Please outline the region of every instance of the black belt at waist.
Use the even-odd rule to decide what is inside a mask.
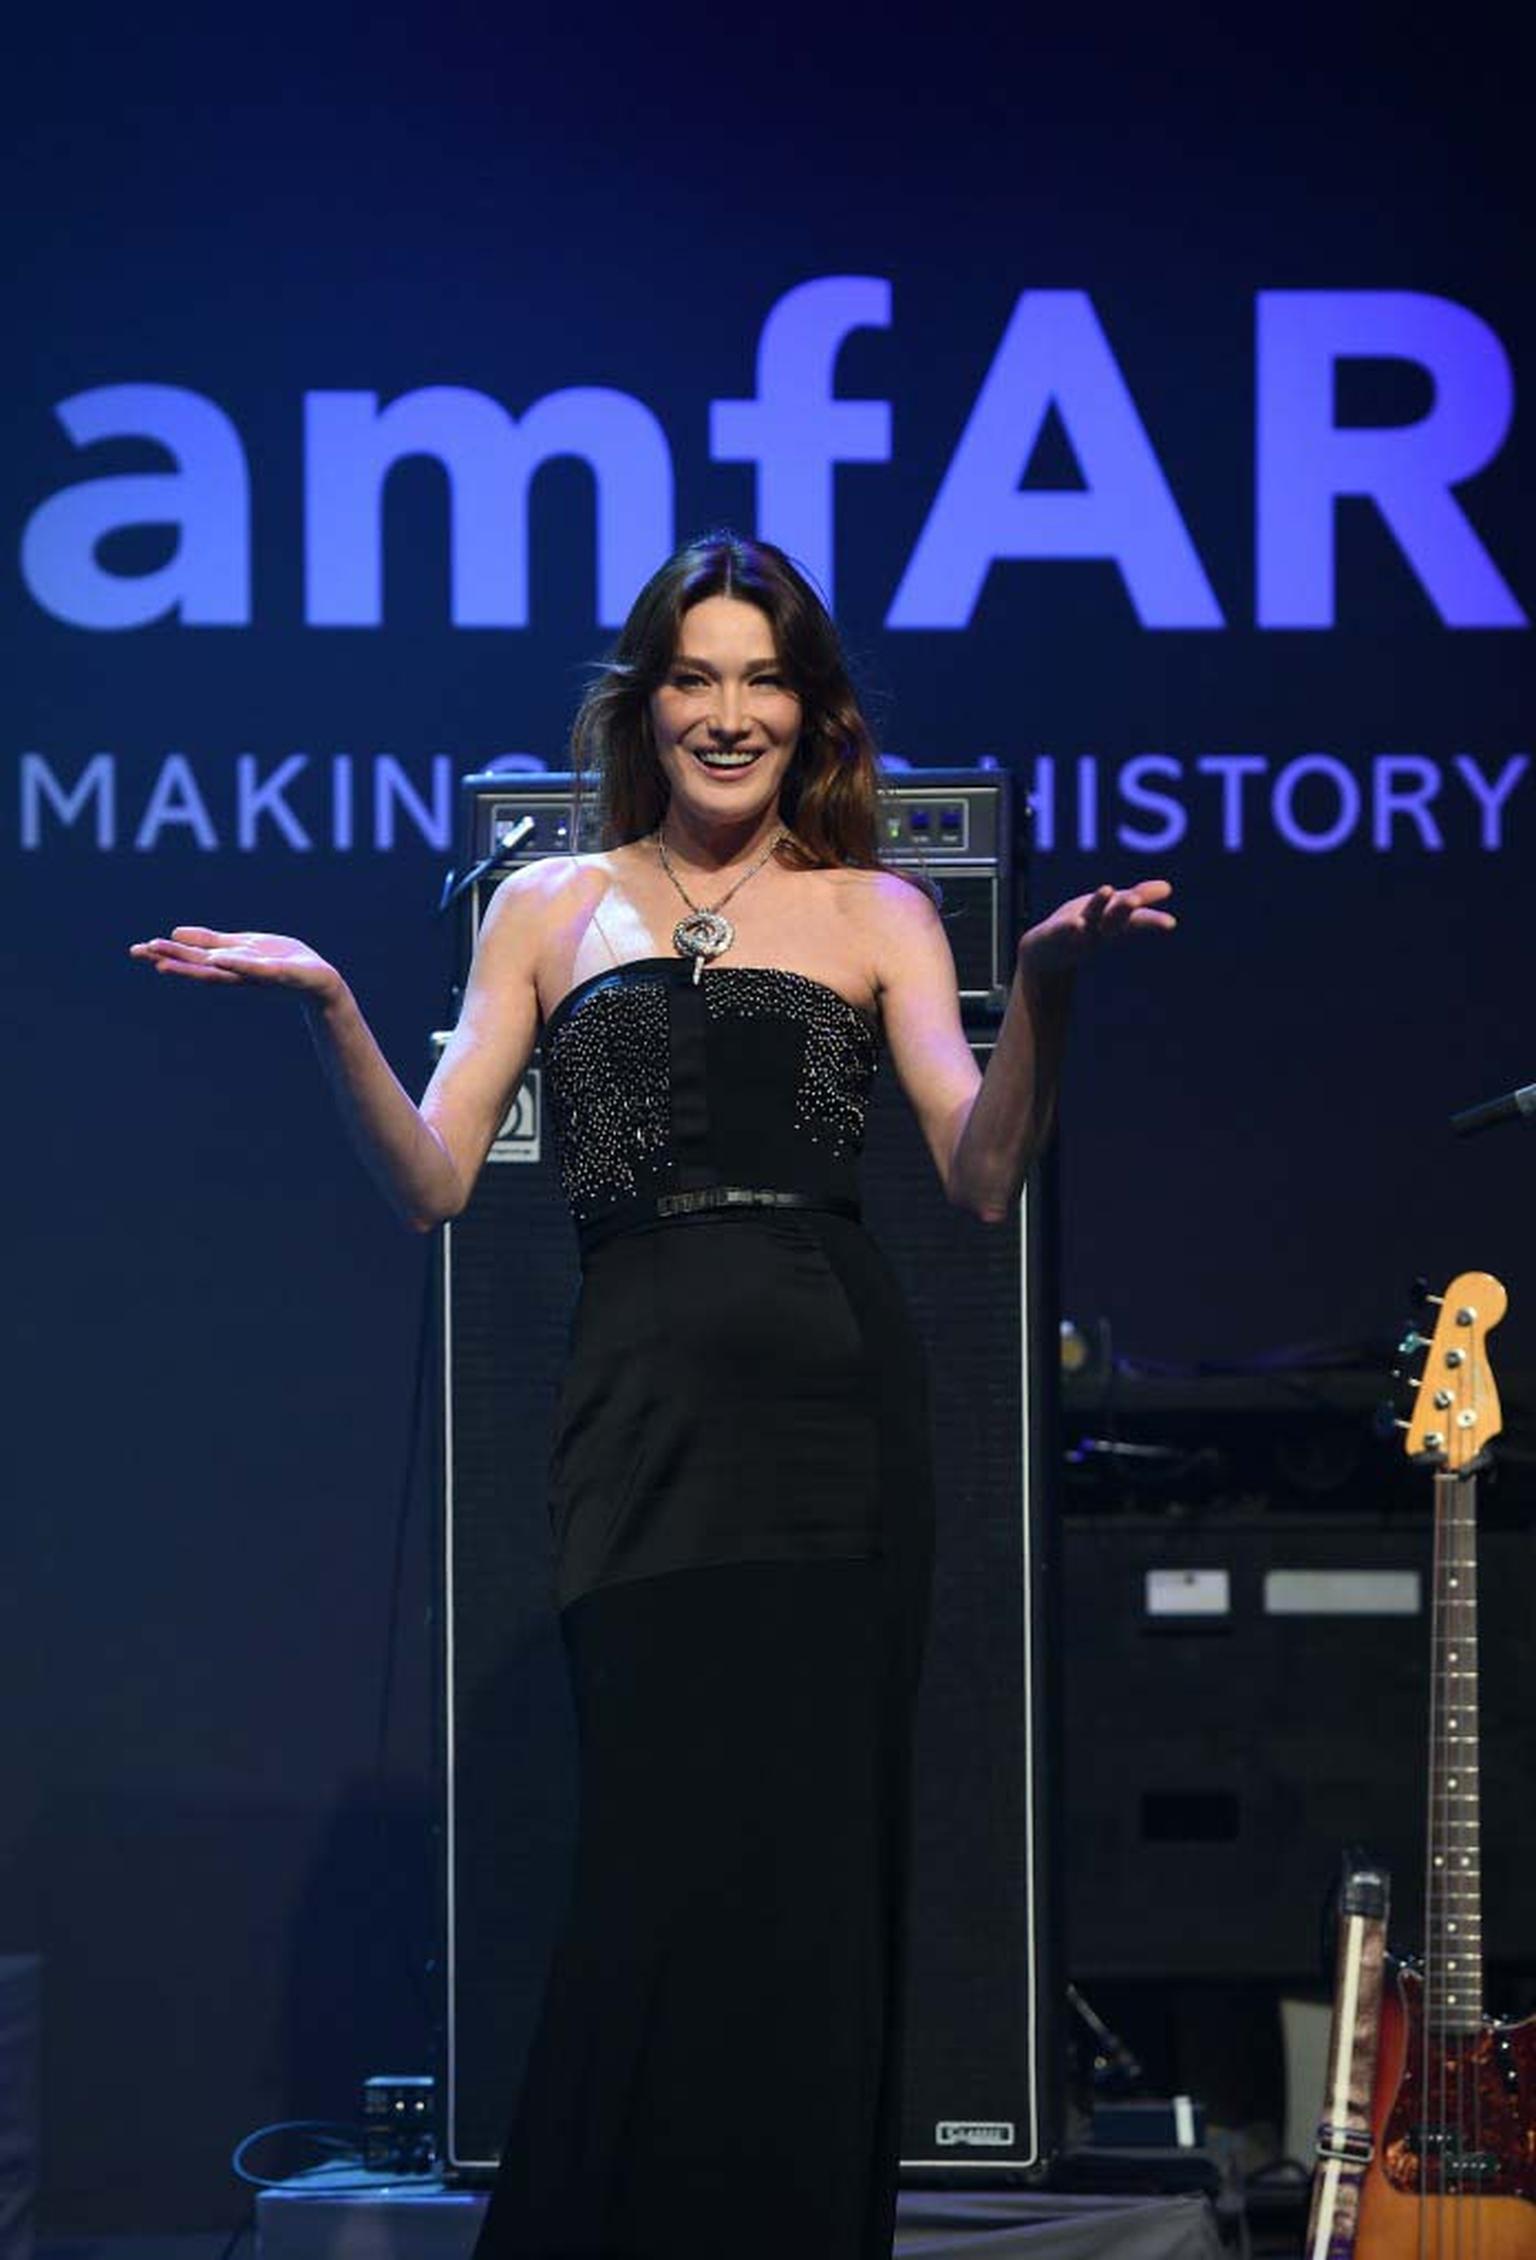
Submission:
[[[651,1229],[663,1224],[692,1221],[734,1211],[793,1209],[832,1213],[858,1222],[862,1213],[857,1199],[772,1188],[712,1186],[629,1203],[622,1210],[580,1228],[580,1242],[584,1252],[622,1234]]]

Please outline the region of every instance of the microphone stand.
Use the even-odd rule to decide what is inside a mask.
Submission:
[[[1451,1128],[1459,1136],[1467,1136],[1510,1120],[1529,1120],[1536,1116],[1536,1081],[1517,1089],[1454,1114],[1451,1118]]]
[[[445,878],[436,913],[440,918],[481,878],[510,861],[520,846],[536,828],[534,816],[525,815],[511,826],[495,848],[460,877],[451,868]]]

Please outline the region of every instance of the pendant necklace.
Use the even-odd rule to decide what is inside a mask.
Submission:
[[[729,950],[735,939],[734,924],[722,915],[725,905],[764,866],[787,833],[780,825],[760,855],[712,907],[699,906],[687,892],[673,867],[659,828],[653,835],[663,869],[688,907],[689,914],[678,922],[671,937],[678,953],[693,960],[693,984],[700,982],[704,964]]]

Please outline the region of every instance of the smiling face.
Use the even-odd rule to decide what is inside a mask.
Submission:
[[[746,833],[777,819],[780,791],[801,733],[801,703],[782,673],[771,621],[756,605],[719,594],[702,600],[683,615],[671,667],[649,700],[649,712],[656,753],[671,795],[670,814],[685,827]]]

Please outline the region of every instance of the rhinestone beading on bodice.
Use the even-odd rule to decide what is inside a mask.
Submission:
[[[545,1059],[558,1135],[562,1184],[573,1213],[580,1219],[599,1197],[620,1198],[637,1191],[636,1165],[663,1152],[669,1128],[666,991],[660,984],[629,983],[597,986],[568,1013],[545,1045]]]
[[[722,967],[709,970],[694,990],[691,967],[680,960],[639,960],[583,985],[553,1013],[542,1048],[565,1192],[578,1226],[630,1201],[712,1181],[848,1190],[861,1146],[878,1042],[870,1021],[837,992],[810,977],[770,967]]]

